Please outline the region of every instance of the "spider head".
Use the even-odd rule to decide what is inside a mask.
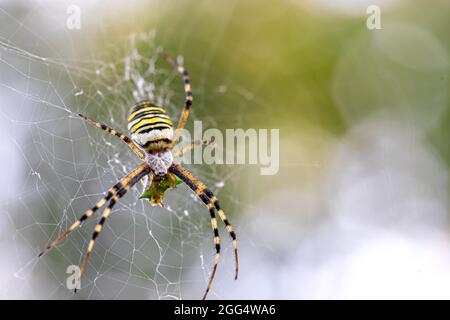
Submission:
[[[147,101],[142,101],[131,107],[128,119],[128,129],[131,134],[132,140],[148,152],[152,153],[164,151],[172,141],[174,133],[173,130],[173,124],[166,112],[164,108],[155,105]]]

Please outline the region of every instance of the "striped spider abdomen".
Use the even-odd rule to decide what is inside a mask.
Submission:
[[[174,137],[173,124],[166,112],[164,108],[155,105],[147,101],[142,101],[131,107],[128,119],[128,129],[131,134],[132,140],[149,153],[153,154],[165,151],[172,142]]]

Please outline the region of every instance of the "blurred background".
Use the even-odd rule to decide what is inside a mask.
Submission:
[[[218,195],[237,233],[241,267],[239,280],[233,281],[233,249],[225,229],[221,229],[223,253],[210,299],[390,299],[450,299],[449,184],[450,151],[449,64],[449,2],[353,0],[217,1],[16,1],[0,0],[0,158],[3,186],[0,196],[0,297],[4,299],[200,299],[212,268],[214,248],[208,212],[184,185],[166,193],[166,208],[155,208],[138,198],[143,187],[139,184],[116,207],[98,239],[77,295],[66,288],[67,266],[81,263],[98,216],[87,222],[50,253],[39,260],[36,255],[140,161],[120,141],[84,123],[75,115],[80,112],[125,132],[128,107],[143,97],[165,105],[173,119],[178,119],[183,103],[182,79],[156,56],[158,47],[182,59],[191,74],[195,101],[188,128],[193,129],[193,120],[203,120],[203,128],[273,128],[280,129],[280,171],[274,176],[260,176],[258,165],[189,165],[190,169]],[[368,5],[378,5],[381,15],[381,30],[367,28]],[[74,5],[79,8],[80,26],[74,29],[71,21]]]

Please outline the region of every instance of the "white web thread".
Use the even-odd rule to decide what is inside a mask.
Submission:
[[[9,40],[0,39],[0,46],[3,52],[0,62],[15,69],[30,83],[38,82],[50,91],[50,96],[36,94],[33,90],[25,91],[1,80],[0,85],[18,94],[26,101],[34,101],[33,115],[27,108],[5,116],[16,127],[27,127],[32,140],[25,144],[15,141],[16,146],[29,171],[28,179],[34,183],[21,190],[17,206],[6,205],[6,214],[14,227],[16,240],[28,248],[28,253],[36,255],[47,243],[69,227],[80,215],[102,197],[104,192],[140,162],[121,141],[83,122],[75,113],[81,112],[124,133],[126,115],[131,104],[130,88],[135,101],[146,98],[165,106],[176,122],[183,106],[171,100],[183,101],[182,81],[169,65],[162,69],[156,69],[156,47],[152,44],[153,33],[130,36],[129,54],[116,64],[93,60],[80,65],[41,57],[14,46]],[[164,209],[156,209],[138,198],[142,191],[142,185],[137,185],[115,208],[96,244],[82,281],[82,290],[74,297],[87,298],[182,298],[184,287],[194,286],[196,290],[187,290],[189,298],[199,298],[211,271],[213,251],[208,212],[194,195],[183,186],[167,193]],[[22,264],[14,275],[23,280],[27,290],[33,292],[33,297],[46,298],[73,297],[73,292],[66,289],[66,266],[81,263],[96,222],[101,212],[92,217],[47,256],[38,260],[17,251]],[[226,177],[221,176],[213,165],[206,171],[196,173],[203,181],[218,184],[209,186],[216,192],[237,172],[232,172]],[[42,67],[49,72],[46,80],[35,78],[30,70],[23,72],[16,69],[17,63],[8,63],[8,57],[19,58],[19,62]],[[135,41],[143,41],[152,47],[153,56],[145,57],[138,52]],[[66,78],[72,87],[63,91],[50,72]],[[198,279],[186,279],[184,270],[197,269]],[[99,81],[103,74],[109,75],[107,81]],[[34,151],[38,153],[36,159],[27,156]],[[222,239],[228,235],[222,230]],[[195,111],[189,121],[195,119]],[[194,86],[194,92],[201,89]]]

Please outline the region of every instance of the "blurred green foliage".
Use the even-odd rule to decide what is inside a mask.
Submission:
[[[157,1],[139,8],[126,8],[119,13],[107,16],[100,33],[96,34],[99,45],[113,43],[120,47],[129,33],[156,30],[155,43],[171,53],[183,55],[192,75],[195,95],[194,113],[199,119],[217,112],[221,128],[237,126],[248,127],[282,128],[282,136],[294,137],[303,126],[318,126],[334,135],[344,134],[349,123],[344,120],[333,96],[332,83],[337,64],[344,49],[352,48],[352,40],[373,37],[372,32],[390,33],[389,27],[378,31],[368,31],[365,24],[367,16],[364,11],[359,15],[347,15],[299,1],[221,1]],[[447,1],[435,1],[432,6],[422,1],[404,1],[386,11],[382,6],[382,20],[383,26],[401,23],[413,24],[433,34],[448,53],[450,47],[447,31],[449,7]],[[447,107],[440,122],[429,129],[431,139],[449,163],[450,159],[448,146],[449,116],[447,96]],[[376,63],[367,65],[360,72],[366,73],[367,78],[376,77],[379,71]],[[228,91],[222,95],[217,95],[217,87],[226,84]],[[371,106],[361,104],[362,112],[370,113]],[[394,65],[392,71],[394,75],[403,72]],[[443,70],[443,76],[448,80],[448,70]],[[366,92],[359,90],[359,94],[363,100]],[[384,95],[383,91],[378,91],[377,95]]]

